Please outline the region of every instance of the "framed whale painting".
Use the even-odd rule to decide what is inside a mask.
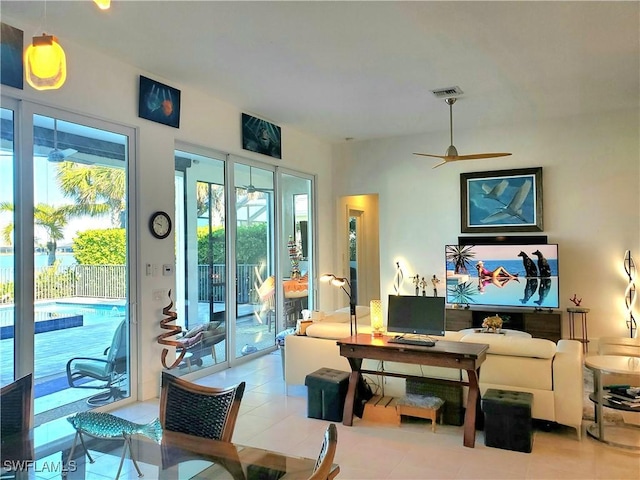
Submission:
[[[513,232],[522,232],[543,231],[542,174],[542,167],[531,168],[465,173],[460,174],[461,217],[461,231],[465,233]]]

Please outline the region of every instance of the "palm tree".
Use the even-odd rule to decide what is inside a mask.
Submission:
[[[2,235],[3,239],[7,245],[12,245],[12,235],[14,228],[13,222],[11,222],[4,226],[2,230]],[[8,212],[13,214],[14,210],[13,204],[8,202],[0,202],[0,212]]]
[[[77,204],[77,209],[83,214],[94,216],[110,213],[112,226],[122,228],[126,226],[125,214],[126,210],[126,178],[124,169],[91,165],[91,166],[80,165],[73,162],[61,162],[58,167],[57,177],[61,189],[64,195],[75,200]]]
[[[475,245],[446,245],[446,259],[450,261],[454,264],[454,274],[467,273],[468,271],[467,267],[470,263],[470,260],[476,255],[472,250]]]
[[[225,216],[224,187],[218,184],[202,182],[197,182],[196,187],[196,205],[198,218],[210,211],[212,224],[214,226],[224,225]]]
[[[34,224],[45,231],[47,239],[46,244],[48,255],[48,266],[54,265],[56,258],[57,242],[64,238],[64,229],[68,223],[71,217],[84,214],[76,205],[67,205],[56,207],[46,204],[41,203],[34,207]],[[11,235],[14,229],[14,224],[11,222],[2,229],[3,238],[7,244],[12,244]],[[0,205],[0,211],[14,212],[14,205],[8,202],[2,202]]]

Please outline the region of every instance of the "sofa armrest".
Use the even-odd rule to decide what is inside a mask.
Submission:
[[[573,426],[579,429],[582,421],[584,388],[583,369],[583,355],[582,345],[579,341],[560,339],[557,345],[557,351],[553,363],[553,384],[556,421],[561,424]]]
[[[341,356],[336,340],[310,337],[308,336],[289,335],[284,338],[285,342],[284,349],[285,359],[285,381],[286,385],[304,385],[305,381],[306,375],[324,367],[350,372],[351,370],[348,362],[346,358]]]

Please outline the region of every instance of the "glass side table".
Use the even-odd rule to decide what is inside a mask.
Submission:
[[[159,443],[162,438],[162,428],[158,418],[148,424],[138,424],[107,413],[90,411],[82,412],[67,418],[76,431],[73,443],[68,458],[72,461],[78,438],[90,463],[95,463],[85,445],[83,434],[96,438],[113,440],[124,439],[124,445],[118,469],[115,478],[118,479],[122,468],[127,449],[129,450],[131,459],[140,478],[143,475],[135,459],[131,445],[131,436],[136,435],[144,435]]]
[[[640,385],[640,357],[605,355],[601,356],[590,356],[585,359],[585,366],[593,372],[594,378],[594,392],[588,397],[594,402],[595,410],[595,422],[587,426],[587,434],[597,440],[610,445],[636,451],[640,450],[640,426],[629,424],[620,424],[605,423],[602,413],[602,408],[606,407],[618,410],[633,412],[639,412],[638,408],[628,407],[610,402],[604,397],[604,387],[602,380],[602,374],[615,374],[628,376],[630,383],[636,386]]]

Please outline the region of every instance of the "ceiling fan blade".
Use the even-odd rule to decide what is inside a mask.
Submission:
[[[62,154],[63,154],[65,158],[67,158],[79,152],[75,149],[69,148],[67,149],[62,150]]]
[[[453,143],[453,119],[452,106],[457,101],[456,97],[450,97],[445,99],[445,102],[449,105],[450,133],[450,145],[447,150],[445,155],[440,155],[421,153],[413,153],[416,155],[424,156],[443,159],[443,161],[432,168],[436,168],[448,162],[466,160],[479,159],[494,158],[512,155],[511,153],[483,153],[463,155],[459,155],[457,150]]]
[[[60,150],[54,147],[48,154],[47,158],[49,162],[57,163],[65,161],[69,157],[79,152],[74,149],[69,148],[69,149]]]
[[[449,160],[445,159],[443,161],[439,163],[432,167],[432,169],[438,168],[439,167],[447,163],[448,161]]]
[[[454,159],[457,160],[464,160],[477,159],[494,158],[508,156],[513,155],[510,153],[480,153],[478,154],[474,154],[460,155]]]
[[[440,155],[421,153],[415,153],[414,151],[414,155],[424,156],[438,158],[444,159],[451,158],[445,155]]]

